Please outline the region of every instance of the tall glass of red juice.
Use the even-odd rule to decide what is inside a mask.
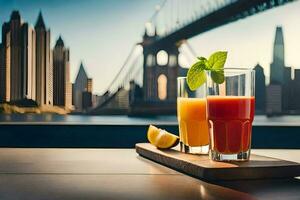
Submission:
[[[250,69],[224,68],[224,81],[222,84],[218,84],[212,80],[211,76],[217,76],[213,72],[207,71],[207,117],[209,125],[210,139],[210,159],[217,161],[245,161],[249,160],[251,147],[252,121],[253,122],[255,106],[254,87],[255,74],[254,70]]]

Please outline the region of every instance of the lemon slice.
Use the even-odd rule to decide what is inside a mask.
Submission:
[[[150,143],[158,148],[166,149],[171,148],[175,146],[179,143],[179,137],[164,130],[158,128],[152,125],[150,125],[148,129],[147,136],[148,139]]]

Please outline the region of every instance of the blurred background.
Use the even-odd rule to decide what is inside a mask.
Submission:
[[[256,123],[282,122],[298,124],[300,117],[300,64],[299,56],[300,48],[300,28],[299,24],[300,10],[300,2],[291,0],[149,0],[145,1],[133,0],[90,0],[82,1],[78,0],[54,1],[14,0],[8,1],[0,0],[0,21],[2,28],[0,39],[0,120],[5,122],[24,121],[83,121],[92,122],[117,120],[126,121],[140,117],[150,117],[170,122],[176,122],[177,76],[185,76],[189,67],[195,62],[197,56],[208,56],[217,50],[228,51],[228,57],[225,67],[248,67],[256,69]]]

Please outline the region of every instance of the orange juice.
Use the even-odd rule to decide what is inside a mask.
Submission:
[[[208,123],[206,117],[206,98],[187,98],[177,97],[177,111],[179,126],[180,138],[181,142],[188,146],[194,147],[199,146],[204,146],[209,144],[209,134]]]

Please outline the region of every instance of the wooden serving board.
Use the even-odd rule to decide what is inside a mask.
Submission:
[[[298,163],[267,157],[251,154],[250,161],[244,162],[219,162],[211,161],[207,155],[200,155],[184,154],[177,149],[161,150],[148,143],[140,143],[136,145],[136,151],[139,155],[176,170],[200,179],[211,180],[230,180],[253,179],[280,178],[296,177],[300,175],[300,164]]]

